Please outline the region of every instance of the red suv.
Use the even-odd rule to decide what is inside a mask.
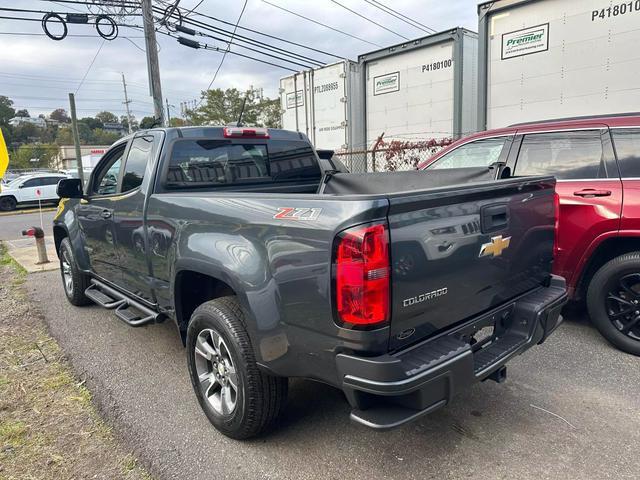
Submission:
[[[524,124],[478,133],[455,142],[417,168],[433,169],[494,166],[498,176],[555,175],[560,207],[553,272],[566,278],[571,298],[575,300],[585,299],[591,320],[602,334],[615,346],[629,353],[640,356],[640,114],[584,118]]]

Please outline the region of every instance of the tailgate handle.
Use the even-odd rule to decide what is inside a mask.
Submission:
[[[509,220],[509,214],[507,204],[500,204],[498,205],[490,205],[482,207],[480,211],[481,217],[481,229],[482,233],[490,233],[504,229],[508,226]]]

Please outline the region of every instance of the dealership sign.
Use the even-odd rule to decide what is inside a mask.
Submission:
[[[374,79],[373,94],[376,95],[399,91],[399,72],[395,72],[375,77]]]
[[[549,23],[540,25],[508,33],[502,34],[502,60],[541,52],[549,50]]]

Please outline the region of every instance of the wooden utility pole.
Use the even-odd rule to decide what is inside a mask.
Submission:
[[[147,61],[149,81],[150,93],[153,98],[155,118],[160,121],[160,125],[165,126],[165,120],[160,78],[158,53],[155,32],[153,16],[152,0],[141,0],[145,39]]]
[[[125,100],[123,103],[125,104],[128,124],[128,133],[131,134],[132,132],[132,118],[130,113],[129,104],[132,102],[128,98],[126,85],[124,73],[122,73],[122,79],[124,92],[124,96]]]
[[[84,172],[83,168],[81,151],[76,112],[75,97],[73,93],[69,93],[70,110],[72,123],[72,131],[74,140],[75,148],[75,152],[77,165],[77,169],[81,184],[84,190]]]

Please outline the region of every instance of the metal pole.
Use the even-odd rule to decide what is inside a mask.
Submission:
[[[74,140],[77,169],[78,175],[80,179],[81,185],[84,189],[84,177],[82,159],[80,146],[80,142],[78,129],[76,112],[75,97],[73,93],[69,93],[70,110],[72,123],[72,131]]]
[[[141,0],[145,38],[148,71],[149,79],[150,93],[153,98],[154,108],[154,116],[159,120],[161,125],[166,126],[165,120],[160,78],[158,54],[153,17],[152,0]]]
[[[122,73],[122,79],[124,92],[125,102],[122,102],[125,104],[128,124],[128,133],[131,134],[132,132],[132,120],[130,112],[129,105],[132,102],[128,98],[126,85],[124,73]]]
[[[167,126],[170,126],[171,117],[170,116],[170,108],[168,100],[168,98],[165,99],[166,103],[166,112],[167,122]]]

